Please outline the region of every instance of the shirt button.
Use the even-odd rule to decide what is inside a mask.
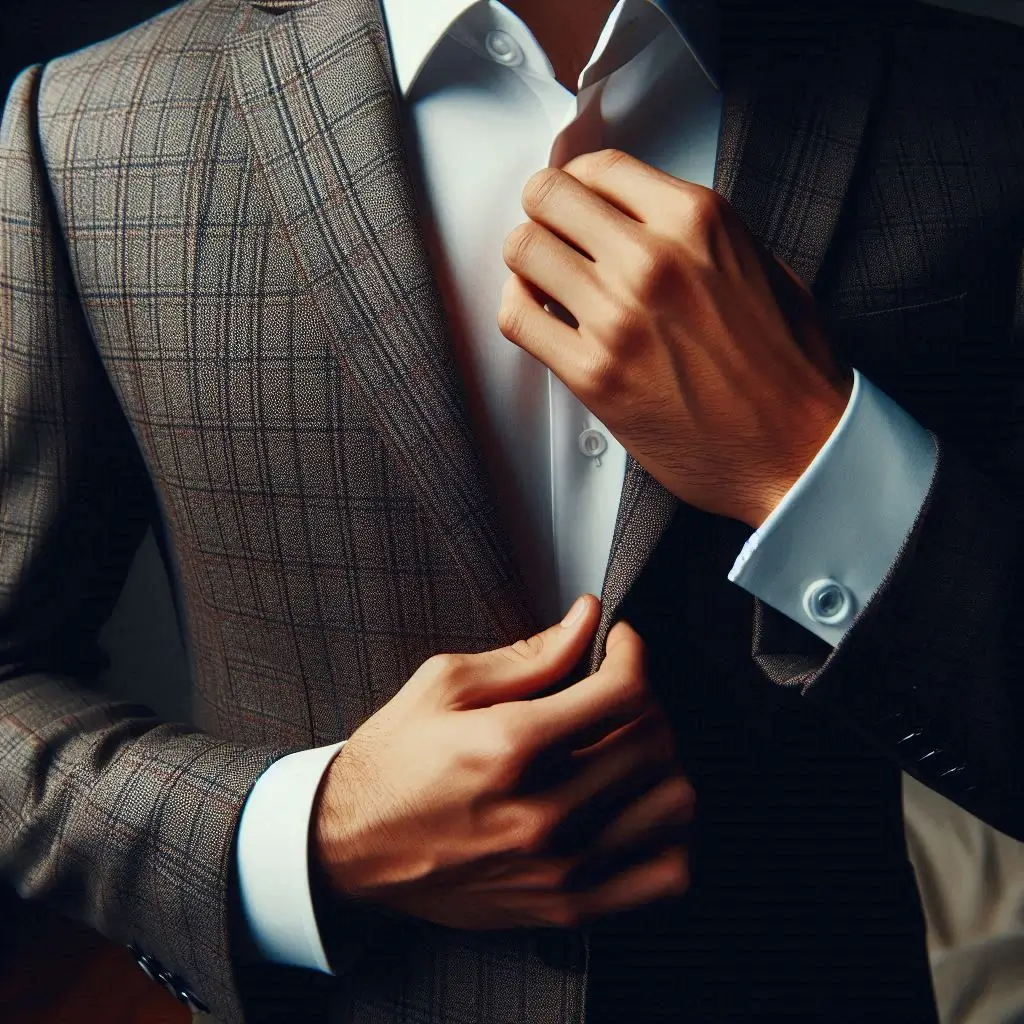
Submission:
[[[591,427],[581,432],[578,438],[578,444],[581,452],[589,458],[598,458],[608,449],[608,443],[604,433]]]
[[[520,65],[524,59],[523,51],[510,34],[500,30],[494,30],[487,33],[485,40],[485,47],[488,53],[496,62],[512,67]]]
[[[803,604],[806,614],[814,621],[824,625],[837,625],[848,619],[853,607],[853,599],[848,589],[833,579],[825,578],[814,582],[804,591]]]

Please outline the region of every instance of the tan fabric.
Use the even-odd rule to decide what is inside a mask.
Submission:
[[[917,876],[928,926],[928,941],[936,996],[943,1024],[1007,1024],[1024,1021],[1024,845],[993,829],[909,776],[904,777],[904,797],[908,848]]]

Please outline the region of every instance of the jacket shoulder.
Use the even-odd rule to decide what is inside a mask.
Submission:
[[[47,62],[40,80],[38,107],[41,126],[80,123],[107,119],[118,121],[117,112],[136,113],[146,106],[179,106],[205,98],[210,87],[210,75],[224,43],[253,11],[250,5],[239,0],[186,0],[113,36]]]

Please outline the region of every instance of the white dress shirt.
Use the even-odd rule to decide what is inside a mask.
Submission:
[[[502,286],[509,273],[502,259],[503,238],[524,219],[520,196],[526,180],[543,165],[561,166],[580,153],[616,147],[681,179],[712,186],[723,100],[711,64],[691,49],[685,25],[649,0],[620,0],[608,19],[574,96],[556,80],[550,62],[524,22],[496,0],[382,0],[420,199],[459,365],[489,475],[515,551],[546,622],[554,622],[583,591],[600,595],[624,476],[626,452],[605,427],[544,365],[500,335],[496,320]],[[853,391],[843,418],[804,474],[739,553],[728,578],[834,645],[892,564],[920,508],[934,469],[935,453],[929,433],[855,371]],[[341,742],[279,759],[257,782],[242,813],[237,852],[243,906],[256,949],[268,960],[330,972],[319,936],[308,881],[308,834],[313,800],[322,775]]]

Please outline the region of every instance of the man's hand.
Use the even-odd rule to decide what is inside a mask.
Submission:
[[[507,237],[503,258],[513,273],[504,290],[497,323],[504,336],[547,365],[650,474],[680,499],[704,510],[759,526],[810,463],[838,422],[848,402],[853,380],[833,362],[811,296],[792,272],[763,248],[722,198],[710,190],[675,178],[620,152],[608,150],[575,158],[563,169],[548,168],[533,176],[524,189],[523,206],[530,219]],[[544,309],[552,298],[577,320],[575,328]]]
[[[688,885],[688,861],[682,833],[692,817],[695,795],[676,763],[672,733],[646,682],[643,641],[625,622],[616,623],[608,636],[606,656],[598,672],[560,691],[537,697],[572,670],[585,650],[598,620],[599,601],[585,594],[583,614],[568,626],[558,625],[509,647],[476,655],[439,655],[428,659],[389,703],[358,728],[332,763],[318,796],[312,853],[335,894],[363,900],[453,928],[573,927],[600,915],[683,893]]]

